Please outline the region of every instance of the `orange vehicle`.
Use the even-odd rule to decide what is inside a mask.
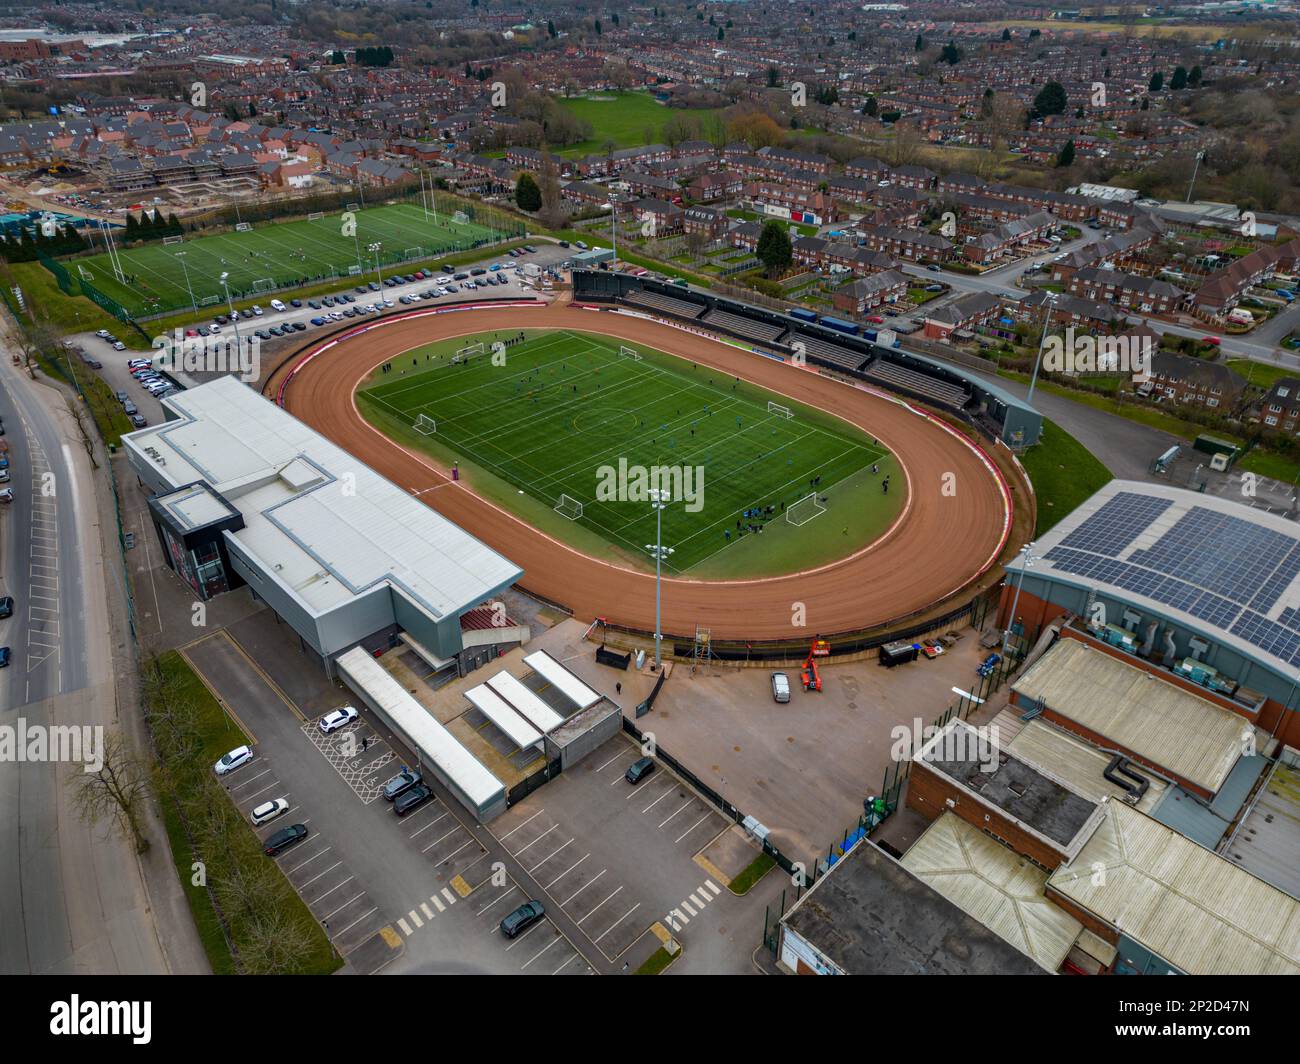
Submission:
[[[816,658],[829,656],[830,652],[829,644],[824,640],[817,638],[813,642],[808,655],[801,669],[801,681],[806,691],[822,691],[822,683],[816,663]]]

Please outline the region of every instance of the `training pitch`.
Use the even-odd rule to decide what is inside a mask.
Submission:
[[[249,230],[186,238],[175,244],[154,243],[117,251],[126,282],[118,281],[107,253],[65,262],[71,276],[86,279],[136,317],[200,306],[214,306],[226,302],[220,276],[227,272],[231,295],[237,298],[299,284],[360,273],[373,280],[377,255],[369,246],[379,243],[378,260],[386,266],[473,248],[505,238],[505,234],[473,221],[457,223],[449,210],[426,211],[417,203],[406,202],[355,210],[355,234],[344,229],[344,213],[286,223],[262,223]]]
[[[587,548],[591,539],[567,533],[575,525],[594,533],[626,557],[644,565],[656,540],[656,514],[643,489],[657,482],[674,494],[661,516],[665,572],[706,577],[794,570],[846,553],[883,530],[902,505],[903,485],[894,478],[886,495],[880,482],[898,468],[884,447],[831,415],[810,409],[706,367],[641,346],[630,348],[595,334],[559,331],[473,335],[408,352],[374,374],[358,394],[362,411],[383,428],[402,428],[402,440],[486,471],[545,506],[545,530]],[[729,554],[740,564],[718,564]]]

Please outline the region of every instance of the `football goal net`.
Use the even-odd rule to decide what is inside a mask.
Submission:
[[[787,521],[793,525],[798,526],[805,524],[824,513],[827,508],[820,500],[816,493],[812,493],[790,505],[786,511]]]
[[[470,359],[483,354],[485,349],[483,342],[478,342],[463,347],[456,351],[452,359],[452,364],[456,364],[469,361]]]
[[[573,520],[581,519],[583,512],[583,507],[582,503],[566,494],[561,494],[557,503],[554,508],[555,512],[568,519]]]
[[[414,430],[419,433],[426,436],[435,434],[436,430],[436,420],[423,414],[419,414],[416,419],[413,426]]]
[[[360,275],[362,272],[362,267],[359,265],[352,265],[348,267],[348,275]]]
[[[787,406],[769,401],[767,407],[769,413],[783,418],[792,419],[794,415],[792,410]]]
[[[325,212],[309,212],[307,216],[307,221],[319,221],[325,219]]]
[[[252,223],[248,222],[238,222],[235,228],[235,232],[251,232],[253,229]]]
[[[452,216],[452,221],[458,225],[468,225],[469,219],[465,212],[457,210]]]
[[[274,291],[277,285],[274,279],[270,278],[263,278],[257,280],[252,283],[250,290],[255,293],[264,293]]]
[[[346,210],[355,212],[360,209],[360,204],[355,202],[346,204]]]
[[[639,361],[642,360],[642,355],[637,351],[627,346],[620,345],[619,356]]]
[[[168,236],[163,238],[163,246],[170,246],[179,244],[183,242],[183,236],[179,235],[175,235],[173,236]]]
[[[93,281],[93,274],[84,266],[78,265],[79,276],[83,279],[90,281]]]
[[[421,246],[413,246],[405,249],[402,254],[404,261],[413,261],[425,257],[425,249]]]

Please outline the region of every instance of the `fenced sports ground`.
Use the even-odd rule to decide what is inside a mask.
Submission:
[[[358,391],[359,408],[380,427],[445,459],[476,465],[514,489],[494,496],[509,506],[520,490],[539,503],[527,516],[545,512],[547,530],[561,536],[574,525],[596,534],[621,555],[644,562],[656,537],[656,514],[647,500],[636,497],[637,470],[663,467],[678,471],[671,484],[677,496],[662,513],[665,572],[702,576],[806,567],[805,557],[818,561],[849,552],[864,534],[879,532],[899,510],[905,490],[896,480],[890,495],[883,494],[879,481],[897,468],[886,449],[846,424],[705,367],[643,347],[633,348],[594,334],[559,330],[463,337],[408,353]],[[752,554],[753,565],[718,567],[726,553]]]
[[[494,217],[489,224],[452,209],[427,210],[416,201],[354,209],[355,232],[344,226],[346,212],[316,215],[294,222],[258,224],[219,234],[159,242],[117,250],[120,279],[108,252],[62,262],[70,277],[93,299],[93,291],[121,307],[131,318],[145,318],[176,311],[225,303],[225,293],[219,278],[226,272],[231,296],[237,299],[351,274],[374,280],[377,262],[381,268],[481,246],[522,235],[523,227]]]

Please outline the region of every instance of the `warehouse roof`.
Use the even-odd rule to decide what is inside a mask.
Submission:
[[[1242,717],[1140,668],[1073,638],[1061,638],[1013,684],[1013,690],[1022,697],[1042,702],[1045,708],[1176,776],[1215,793],[1220,788],[1242,752],[1242,734],[1249,726]]]
[[[954,814],[946,812],[933,821],[902,858],[903,867],[1049,972],[1057,972],[1082,929],[1082,925],[1043,894],[1048,873]]]
[[[230,375],[162,400],[177,419],[123,437],[135,460],[176,487],[202,478],[242,513],[247,527],[229,534],[235,545],[255,558],[265,573],[285,586],[313,617],[384,587],[396,590],[438,620],[478,604],[519,578],[520,568]]]
[[[1112,757],[1049,723],[1036,719],[1026,724],[1007,746],[1008,751],[1023,761],[1037,766],[1061,781],[1073,791],[1094,802],[1099,802],[1106,796],[1123,797],[1128,791],[1104,778],[1103,773]],[[1167,787],[1164,781],[1142,773],[1151,783],[1136,808],[1147,812],[1156,805]],[[1131,770],[1141,773],[1141,766],[1130,762]]]
[[[1188,974],[1300,974],[1300,902],[1126,804],[1108,798],[1103,804],[1105,814],[1093,836],[1070,864],[1064,865],[1049,877],[1047,886]]]

